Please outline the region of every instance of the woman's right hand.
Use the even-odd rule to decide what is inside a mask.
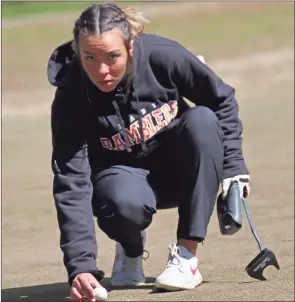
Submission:
[[[90,301],[96,302],[95,298],[94,291],[95,288],[100,286],[99,282],[96,279],[91,273],[81,273],[76,276],[72,283],[70,294],[70,297],[71,301],[80,302],[84,301],[85,297],[86,298]]]

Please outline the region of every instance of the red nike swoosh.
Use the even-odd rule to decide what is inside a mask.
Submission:
[[[195,275],[197,270],[197,267],[194,269],[190,266],[191,271],[193,275]]]

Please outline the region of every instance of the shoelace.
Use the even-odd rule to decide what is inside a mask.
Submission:
[[[179,254],[179,249],[175,244],[171,244],[169,247],[170,253],[168,260],[168,262],[166,268],[176,265],[180,265],[182,261],[182,259]]]

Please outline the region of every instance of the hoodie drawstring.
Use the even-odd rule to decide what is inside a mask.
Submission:
[[[118,99],[124,104],[126,105],[127,103],[130,90],[126,93],[122,93],[122,89],[120,86],[117,90],[117,94],[115,94],[115,100],[112,101],[112,104],[115,110],[116,115],[118,119],[120,128],[122,128],[118,130],[123,134],[123,140],[126,146],[126,149],[128,153],[132,153],[132,150],[129,143],[126,129],[124,120],[120,111],[119,104],[118,106],[117,99]],[[140,140],[142,151],[139,155],[139,157],[143,156],[146,152],[148,149],[144,140],[143,126],[142,119],[144,117],[141,111],[140,110],[140,103],[137,95],[133,90],[133,97],[135,97],[137,106],[137,111],[140,117],[139,120],[139,132]],[[86,98],[91,105],[91,99],[88,92],[87,85],[84,86],[86,86],[85,93]]]
[[[120,111],[119,105],[118,104],[116,100],[115,99],[112,103],[116,113],[116,115],[119,121],[119,124],[121,128],[123,135],[124,142],[126,146],[127,152],[132,152],[132,150],[129,144],[127,135],[127,131],[126,129],[124,120]],[[137,111],[140,116],[139,121],[139,128],[140,140],[142,151],[140,154],[140,156],[144,154],[147,150],[147,148],[146,144],[144,140],[143,125],[142,120],[143,116],[140,110],[140,105],[139,100],[137,94],[133,91],[133,95],[136,99],[137,107]],[[119,93],[114,96],[117,98],[121,98],[123,103],[127,105],[127,100],[129,93],[123,94],[121,93],[122,89],[119,88],[118,91]]]
[[[147,150],[147,147],[144,138],[143,127],[142,122],[142,118],[144,117],[140,110],[140,105],[138,97],[136,93],[134,91],[134,95],[136,99],[137,107],[137,112],[138,112],[140,116],[139,121],[139,126],[140,140],[142,149],[142,153],[140,154],[144,154]]]
[[[125,125],[124,119],[123,119],[118,105],[115,99],[112,103],[116,113],[117,117],[119,121],[119,124],[123,133],[124,142],[126,146],[127,150],[128,153],[132,152],[132,150],[129,144],[127,136],[127,131]]]

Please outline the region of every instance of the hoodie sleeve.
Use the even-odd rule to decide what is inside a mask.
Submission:
[[[161,53],[158,51],[154,58],[162,68],[169,70],[169,76],[171,80],[177,88],[180,95],[190,100],[196,105],[201,105],[209,108],[214,111],[218,119],[223,132],[224,142],[224,170],[222,179],[242,174],[249,174],[243,155],[242,148],[242,139],[241,135],[243,131],[243,126],[239,116],[239,107],[235,97],[235,90],[214,73],[208,66],[204,64],[193,54],[180,45],[176,46],[170,46],[167,51]]]
[[[52,143],[53,147],[52,158],[52,168],[54,176],[53,181],[53,193],[57,214],[58,223],[60,231],[60,246],[64,256],[64,264],[67,270],[68,276],[68,281],[70,285],[77,274],[85,272],[91,272],[99,281],[104,277],[104,273],[96,268],[97,247],[92,210],[92,195],[91,172],[88,160],[86,138],[86,121],[74,101],[74,95],[64,88],[58,88],[52,105],[51,118]]]

